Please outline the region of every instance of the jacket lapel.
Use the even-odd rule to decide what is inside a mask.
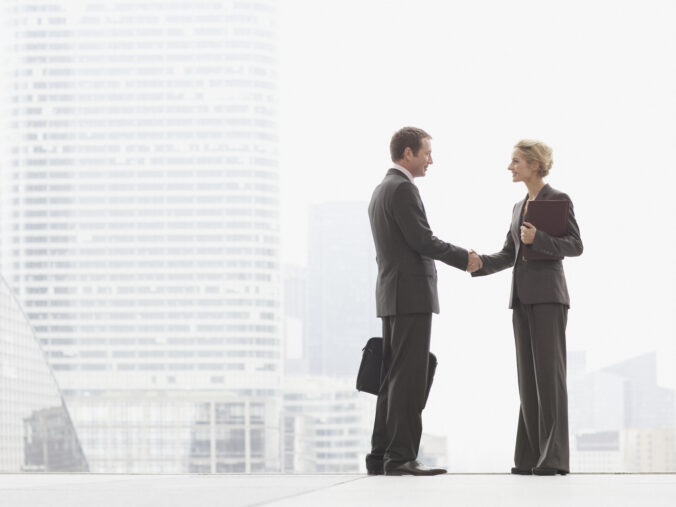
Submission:
[[[528,195],[526,195],[522,202],[517,206],[514,213],[511,227],[514,240],[515,244],[519,244],[520,240],[520,229],[522,218],[523,210],[528,198]]]

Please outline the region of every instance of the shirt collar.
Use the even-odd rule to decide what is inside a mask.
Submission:
[[[414,183],[414,178],[412,174],[405,168],[399,164],[393,163],[392,166],[394,168],[405,174],[411,182],[412,183]]]

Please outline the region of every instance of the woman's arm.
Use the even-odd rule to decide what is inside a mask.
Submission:
[[[484,265],[481,269],[472,273],[472,276],[480,276],[489,275],[513,266],[515,257],[515,245],[512,237],[511,230],[508,230],[505,242],[501,251],[490,255],[479,255]]]

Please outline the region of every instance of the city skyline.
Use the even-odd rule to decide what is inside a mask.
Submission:
[[[583,363],[568,372],[591,371],[593,388],[607,392],[590,410],[597,430],[580,437],[581,448],[616,447],[603,466],[617,466],[649,436],[605,423],[620,420],[626,380],[605,369],[654,351],[654,400],[676,388],[676,242],[670,231],[676,203],[669,193],[673,183],[676,69],[665,64],[676,48],[671,25],[676,6],[664,0],[648,0],[647,6],[576,2],[545,8],[530,0],[482,5],[389,0],[328,2],[297,1],[170,3],[176,11],[158,13],[155,2],[7,2],[3,7],[3,90],[0,169],[0,269],[31,321],[75,416],[81,420],[83,448],[89,445],[91,470],[258,472],[282,469],[284,408],[312,406],[314,394],[298,388],[305,381],[325,385],[318,398],[346,393],[351,363],[380,323],[368,310],[374,302],[366,254],[372,247],[365,204],[389,167],[389,136],[406,123],[431,132],[434,163],[417,183],[435,236],[487,254],[500,249],[513,203],[525,195],[524,187],[511,184],[506,168],[513,145],[521,137],[539,137],[554,147],[554,166],[547,182],[572,196],[585,248],[583,257],[563,261],[572,300],[568,324],[568,350],[585,354]],[[511,461],[518,404],[507,271],[479,281],[437,262],[441,313],[433,317],[432,346],[440,364],[424,417],[425,431],[447,446],[450,471],[504,471]],[[324,302],[302,298],[285,308],[284,264],[296,266],[292,286],[326,281],[332,287]],[[324,423],[301,417],[293,438],[313,440],[296,463],[318,462],[318,449],[335,441],[311,433]],[[357,207],[342,224],[337,212],[321,234],[310,225],[323,209],[349,202]],[[317,349],[321,373],[340,377],[338,383],[314,376],[297,382],[289,376],[307,373],[308,345]],[[351,324],[336,319],[338,304],[350,299],[361,311]],[[99,445],[98,427],[128,423],[130,428]],[[327,322],[310,324],[309,304],[323,304]],[[140,447],[137,455],[109,454],[107,449]],[[343,255],[360,268],[339,263]],[[320,242],[331,261],[323,264]],[[349,396],[340,405],[354,411]],[[177,423],[163,430],[165,417]]]

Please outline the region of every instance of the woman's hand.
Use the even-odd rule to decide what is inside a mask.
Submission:
[[[528,222],[524,222],[520,229],[521,229],[521,239],[524,244],[529,245],[533,243],[537,229],[532,224]]]

